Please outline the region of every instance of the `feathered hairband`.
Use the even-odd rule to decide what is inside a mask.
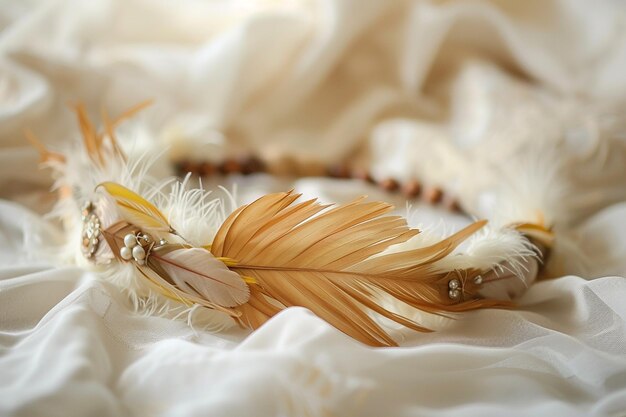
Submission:
[[[254,329],[283,309],[292,306],[303,306],[350,336],[372,346],[396,346],[395,342],[380,320],[381,316],[415,331],[428,331],[407,310],[446,315],[488,307],[509,307],[517,287],[525,287],[537,277],[540,255],[551,245],[552,233],[542,224],[518,223],[485,234],[473,242],[467,253],[453,252],[460,244],[483,228],[487,221],[478,221],[440,242],[422,238],[419,230],[408,228],[405,218],[389,215],[393,207],[383,202],[367,202],[362,199],[336,206],[324,205],[313,200],[299,201],[300,195],[291,191],[266,195],[227,214],[224,201],[207,197],[208,193],[201,189],[186,189],[187,182],[168,181],[159,187],[148,179],[145,165],[127,160],[116,139],[115,126],[144,106],[138,106],[114,121],[103,114],[104,132],[97,132],[82,106],[76,108],[83,142],[72,151],[62,154],[49,151],[31,134],[27,135],[39,150],[46,165],[55,170],[60,198],[55,212],[64,218],[73,253],[111,276],[124,271],[132,276],[124,286],[148,288],[149,297],[157,294],[187,307],[198,306],[228,314],[242,326]]]

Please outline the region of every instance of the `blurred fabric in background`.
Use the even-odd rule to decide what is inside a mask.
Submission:
[[[618,415],[626,409],[624,284],[622,278],[583,279],[626,274],[626,7],[622,1],[460,1],[342,0],[292,1],[6,0],[0,3],[0,186],[4,290],[0,285],[1,346],[14,351],[0,358],[0,414],[35,415],[45,410],[63,410],[63,415],[425,415]],[[154,106],[119,128],[129,140],[122,144],[133,155],[160,148],[165,151],[154,175],[170,175],[172,160],[216,160],[244,149],[273,162],[288,158],[307,164],[353,161],[366,166],[376,178],[419,178],[451,188],[476,216],[492,217],[500,205],[489,193],[499,187],[513,187],[518,176],[536,175],[538,187],[551,183],[542,169],[553,166],[559,181],[554,196],[563,244],[552,267],[552,276],[576,274],[532,287],[518,312],[483,312],[444,333],[408,337],[406,351],[371,351],[352,343],[303,310],[286,311],[247,340],[237,333],[220,336],[190,330],[184,324],[133,316],[121,296],[106,284],[74,269],[47,270],[49,261],[24,256],[21,247],[54,238],[56,231],[40,216],[50,204],[49,174],[37,170],[37,156],[24,139],[23,130],[28,127],[53,148],[79,135],[68,103],[84,102],[96,117],[102,108],[115,115],[148,98]],[[329,201],[378,192],[349,183],[317,179],[296,181],[297,189]],[[286,184],[256,177],[244,187],[242,199]]]

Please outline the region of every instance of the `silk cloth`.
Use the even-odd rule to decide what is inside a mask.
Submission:
[[[626,9],[620,1],[367,1],[361,0],[259,1],[9,0],[0,5],[0,416],[242,416],[626,416],[626,141],[623,106],[626,92]],[[152,108],[120,128],[130,154],[166,148],[165,157],[221,158],[233,149],[251,149],[269,159],[286,155],[303,161],[330,163],[364,152],[375,175],[409,178],[415,174],[450,185],[479,212],[490,213],[488,186],[501,181],[495,170],[537,145],[557,143],[570,189],[559,237],[562,247],[550,278],[531,287],[513,311],[488,310],[473,312],[433,334],[396,331],[401,348],[375,349],[361,345],[301,308],[286,309],[254,333],[236,328],[214,333],[174,320],[137,314],[120,290],[92,272],[56,261],[49,250],[64,239],[58,223],[44,215],[54,200],[49,173],[37,170],[37,154],[25,143],[22,130],[29,127],[52,148],[77,139],[77,127],[65,104],[82,100],[95,116],[103,107],[114,115],[149,97],[156,101]],[[358,182],[308,178],[289,183],[258,175],[240,183],[238,197],[243,203],[265,192],[291,187],[326,201],[345,201],[362,194],[394,202],[405,215],[405,201]],[[409,222],[452,231],[467,220],[413,203]],[[168,166],[158,163],[154,175],[167,175]],[[592,155],[593,164],[576,164],[577,159]]]

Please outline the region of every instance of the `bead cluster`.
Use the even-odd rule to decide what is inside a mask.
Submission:
[[[239,158],[229,158],[220,163],[182,161],[176,165],[177,173],[182,176],[190,172],[199,176],[206,177],[218,174],[224,175],[235,174],[247,175],[260,172],[268,172],[280,175],[324,175],[332,178],[345,179],[358,179],[378,186],[388,192],[401,192],[407,199],[414,199],[420,197],[430,204],[437,204],[441,203],[448,209],[454,212],[463,212],[457,199],[445,193],[441,188],[434,186],[425,187],[418,179],[412,179],[403,183],[393,178],[387,178],[379,180],[374,179],[368,170],[362,169],[352,169],[348,164],[337,164],[326,167],[314,165],[304,166],[294,161],[279,161],[274,164],[266,164],[257,158],[248,156]]]
[[[448,281],[448,294],[449,298],[456,301],[460,300],[463,292],[462,283],[457,277]],[[480,274],[473,278],[473,282],[477,285],[481,285],[483,282],[483,278]]]
[[[183,161],[176,164],[176,170],[179,175],[184,175],[189,172],[201,176],[206,177],[218,174],[224,175],[235,174],[249,175],[254,173],[265,172],[266,168],[265,164],[257,158],[253,157],[242,157],[238,158],[230,158],[225,160],[220,163],[212,163],[207,161],[201,162],[197,162]]]
[[[124,245],[120,250],[120,257],[126,261],[134,260],[139,265],[144,265],[151,249],[154,244],[154,242],[150,236],[145,234],[139,233],[136,234],[130,233],[124,236]]]
[[[82,227],[82,232],[81,236],[82,238],[81,249],[84,256],[88,259],[93,258],[98,249],[100,244],[101,228],[101,222],[95,212],[95,208],[92,202],[87,201],[84,205],[81,211]]]
[[[453,300],[457,300],[461,297],[462,291],[461,283],[457,278],[450,280],[448,283],[448,287],[449,291],[448,294],[449,298]]]
[[[384,190],[388,192],[400,192],[408,199],[414,199],[420,197],[429,204],[436,204],[443,203],[446,208],[455,212],[461,212],[462,210],[458,201],[445,193],[441,188],[432,186],[426,187],[416,179],[411,179],[403,183],[393,178],[387,178],[379,180],[375,180],[367,170],[361,169],[351,169],[346,165],[333,165],[327,171],[327,175],[332,178],[349,179],[359,179],[371,184],[377,185]]]

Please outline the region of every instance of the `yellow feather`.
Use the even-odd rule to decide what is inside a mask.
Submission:
[[[109,195],[114,198],[124,217],[127,221],[146,231],[162,231],[175,233],[165,216],[151,203],[127,188],[119,184],[111,182],[105,182],[98,185],[98,187],[103,187]]]

